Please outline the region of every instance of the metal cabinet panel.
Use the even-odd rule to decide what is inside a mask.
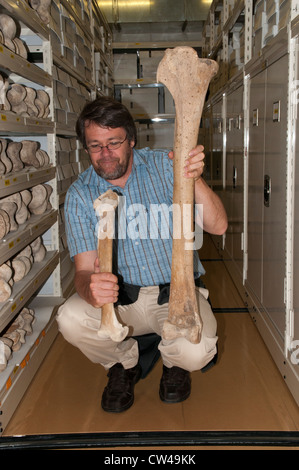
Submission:
[[[285,315],[284,292],[286,236],[285,230],[286,224],[286,158],[288,84],[285,75],[288,65],[288,57],[285,55],[267,68],[266,106],[265,145],[265,157],[264,176],[265,186],[263,233],[263,282],[262,286],[263,296],[263,304],[269,315],[282,337],[284,336],[285,326]]]
[[[247,278],[246,282],[260,301],[262,301],[262,242],[263,226],[264,170],[264,143],[265,111],[266,70],[265,70],[252,77],[250,84],[249,126],[249,145],[248,168],[248,226],[247,230],[248,248],[248,263]]]
[[[296,136],[295,159],[295,166],[294,189],[294,236],[293,259],[293,307],[294,313],[293,334],[293,338],[296,342],[296,346],[297,353],[295,357],[297,366],[299,367],[298,361],[299,359],[298,349],[299,331],[299,259],[299,118],[298,114],[299,110],[298,103],[299,93],[298,95],[299,79],[299,70],[297,66],[297,80],[296,82],[293,96],[294,102],[297,106]],[[297,45],[296,58],[299,64],[299,50]],[[299,37],[298,39],[298,45],[299,43]]]
[[[294,294],[293,298],[294,316],[294,324],[293,328],[294,336],[293,334],[294,340],[299,341],[299,291],[298,287],[299,271],[299,143],[298,139],[299,133],[299,121],[297,117],[297,125],[296,134],[297,138],[296,143],[296,151],[295,174],[295,190],[294,219],[294,256],[293,260],[294,264],[293,283],[293,290]]]
[[[223,125],[222,108],[223,104],[222,100],[217,101],[219,102],[213,103],[212,108],[213,117],[212,120],[212,161],[211,176],[212,180],[213,188],[218,194],[222,192],[223,186]]]
[[[239,87],[231,94],[227,98],[228,101],[232,101],[232,116],[229,118],[227,136],[227,142],[232,139],[233,148],[231,148],[232,154],[231,182],[232,198],[232,212],[233,216],[232,225],[232,249],[233,259],[241,274],[243,270],[243,259],[242,238],[244,226],[244,210],[243,206],[244,200],[244,137],[243,130],[244,132],[243,103],[243,87]],[[227,148],[227,152],[229,152],[229,148]]]
[[[244,211],[243,207],[244,197],[244,150],[243,99],[243,85],[227,93],[226,100],[226,172],[225,170],[226,180],[225,189],[223,202],[228,215],[228,228],[225,239],[225,249],[234,261],[241,274],[243,272],[243,263],[242,236],[244,227]]]

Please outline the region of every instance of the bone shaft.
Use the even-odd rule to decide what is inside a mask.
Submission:
[[[112,272],[112,261],[113,243],[113,239],[106,237],[106,238],[98,240],[98,254],[100,271],[103,272]]]

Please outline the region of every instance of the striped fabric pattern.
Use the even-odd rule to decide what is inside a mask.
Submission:
[[[173,183],[173,168],[167,152],[162,150],[152,150],[146,148],[141,150],[134,149],[133,166],[132,171],[124,188],[120,188],[109,183],[97,175],[92,166],[82,173],[69,189],[66,196],[65,205],[65,220],[68,246],[72,260],[76,254],[97,249],[97,241],[96,230],[98,219],[93,207],[94,200],[109,189],[115,190],[122,196],[119,211],[118,269],[125,282],[136,285],[145,286],[157,285],[170,282],[171,272],[172,237],[172,212],[166,209],[172,205]],[[204,274],[204,270],[195,250],[194,263],[195,278]],[[164,208],[165,217],[161,217],[161,212]]]

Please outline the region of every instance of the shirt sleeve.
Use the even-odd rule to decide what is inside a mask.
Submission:
[[[79,192],[74,185],[69,188],[66,196],[64,208],[65,222],[67,241],[71,259],[77,254],[88,251],[96,250],[97,247],[96,242],[96,235],[95,233],[97,220],[94,214],[94,210],[88,206],[88,198],[84,198],[84,193]]]

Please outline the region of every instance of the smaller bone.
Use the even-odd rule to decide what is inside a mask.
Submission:
[[[19,315],[22,319],[23,323],[22,324],[22,329],[24,329],[27,335],[31,335],[33,331],[32,325],[33,325],[35,321],[34,312],[34,311],[35,310],[24,307],[26,308],[23,308]]]
[[[0,107],[5,110],[11,110],[11,106],[7,98],[7,92],[10,86],[8,80],[0,74]]]
[[[11,339],[4,337],[0,337],[0,372],[2,372],[7,366],[7,364],[12,355],[12,348],[13,342]]]
[[[13,40],[16,50],[16,53],[25,59],[27,59],[28,55],[28,53],[27,48],[25,44],[20,38],[16,37]]]
[[[114,230],[115,210],[118,204],[118,197],[116,193],[111,190],[109,190],[94,201],[94,208],[100,219],[98,231],[98,255],[101,272],[112,272],[112,260],[113,242]],[[101,325],[98,334],[101,338],[110,338],[116,342],[120,342],[124,340],[128,333],[128,327],[120,324],[116,316],[113,303],[109,303],[102,306]]]
[[[24,100],[27,106],[27,113],[31,116],[37,117],[39,112],[37,107],[35,104],[35,100],[37,95],[36,92],[37,91],[33,88],[25,86],[26,92],[26,96]]]
[[[10,229],[10,223],[8,214],[3,210],[0,207],[0,239],[3,239]]]
[[[29,0],[29,2],[31,6],[37,13],[42,21],[47,25],[50,21],[50,10],[51,0]]]
[[[0,200],[0,208],[7,213],[7,214],[9,218],[9,231],[16,231],[18,228],[18,223],[16,222],[16,218],[17,206],[14,202],[6,200],[8,199],[6,198],[2,199],[4,200]]]
[[[16,113],[22,115],[28,115],[27,110],[27,106],[24,100],[25,100],[26,96],[26,89],[24,85],[14,83],[10,86],[12,87],[7,91],[7,98],[11,106],[11,110]]]
[[[9,298],[11,295],[11,287],[7,281],[1,278],[0,279],[0,302],[4,302],[9,299]]]
[[[12,166],[10,170],[10,171],[17,172],[23,169],[24,165],[20,158],[20,152],[22,147],[22,143],[20,142],[9,142],[7,146],[6,153],[10,161]],[[5,160],[4,163],[5,165]]]
[[[12,267],[14,271],[14,273],[13,278],[14,282],[18,282],[23,279],[26,274],[26,269],[27,269],[26,265],[23,260],[22,260],[18,258],[14,258],[12,261]]]
[[[48,117],[50,109],[49,110],[50,99],[49,95],[46,91],[39,89],[36,91],[36,95],[35,104],[39,110],[38,117],[40,117],[44,118]]]
[[[16,24],[14,20],[9,16],[5,14],[0,14],[0,28],[5,38],[12,40],[15,38],[17,30]]]
[[[15,330],[9,331],[9,330],[2,336],[9,339],[13,341],[12,350],[13,352],[17,351],[21,348],[24,336],[23,337],[23,332],[20,331],[22,330],[13,329]]]
[[[39,147],[39,142],[36,141],[24,140],[22,142],[22,147],[20,151],[20,157],[25,166],[32,166],[39,169],[40,165],[38,158],[37,160],[36,153]]]

